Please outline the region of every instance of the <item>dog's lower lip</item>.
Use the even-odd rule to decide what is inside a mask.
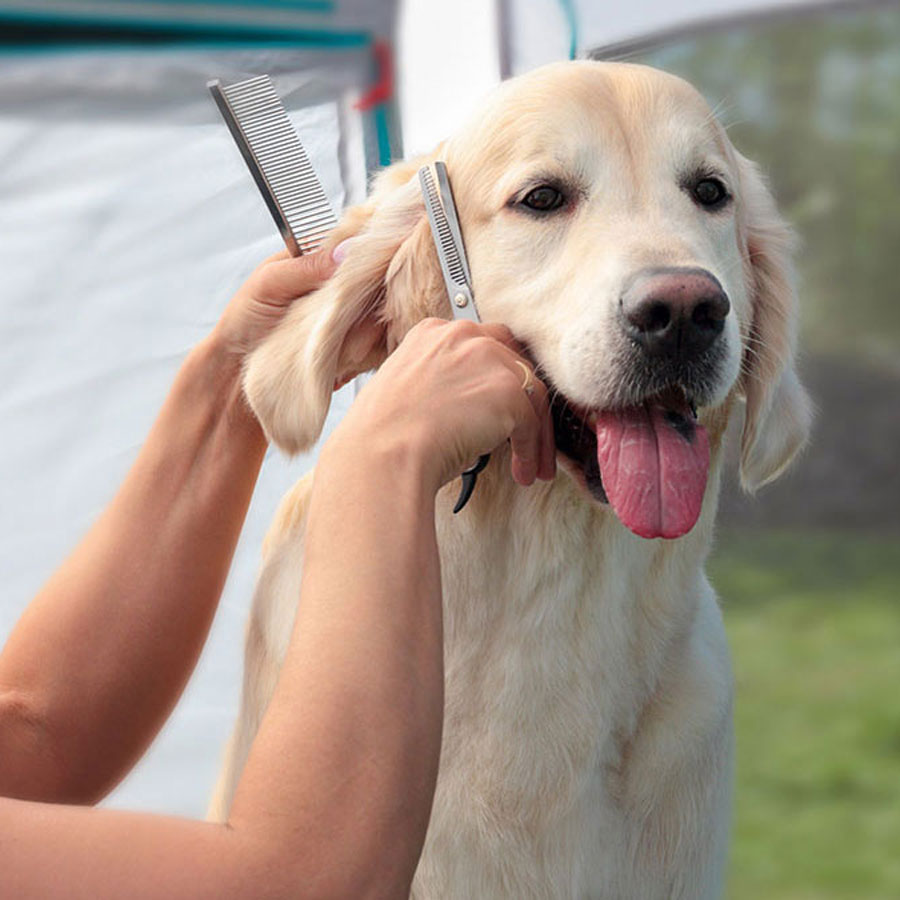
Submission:
[[[597,458],[597,448],[595,431],[596,411],[580,409],[554,389],[551,393],[551,412],[557,449],[580,469],[585,481],[585,485],[593,497],[601,502],[608,502],[603,486]]]

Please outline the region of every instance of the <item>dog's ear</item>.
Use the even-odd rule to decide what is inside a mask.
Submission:
[[[377,367],[416,321],[428,315],[441,315],[445,304],[438,260],[432,243],[417,176],[418,168],[431,158],[394,165],[378,176],[367,204],[347,211],[322,252],[330,252],[339,241],[349,238],[346,255],[334,276],[318,291],[297,301],[269,337],[249,356],[244,375],[244,391],[253,410],[270,440],[289,453],[301,452],[313,444],[322,429],[334,390],[360,373]]]
[[[793,238],[791,231],[781,218],[756,166],[738,155],[744,216],[742,225],[746,275],[750,290],[753,312],[743,359],[741,390],[746,403],[741,448],[740,474],[742,487],[750,493],[778,477],[805,443],[809,435],[812,413],[810,401],[796,374],[794,364],[798,308],[791,261]]]

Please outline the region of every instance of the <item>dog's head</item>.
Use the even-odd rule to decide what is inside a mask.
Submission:
[[[796,304],[790,273],[790,237],[755,167],[737,153],[698,92],[678,78],[638,65],[581,62],[550,66],[504,84],[471,122],[439,149],[452,181],[482,320],[504,322],[526,346],[553,390],[557,441],[565,467],[597,501],[609,498],[624,523],[645,536],[677,536],[692,527],[704,497],[709,451],[701,420],[736,393],[746,401],[741,460],[742,483],[750,490],[776,477],[806,439],[810,406],[792,368]],[[292,453],[311,445],[323,425],[333,387],[381,362],[414,323],[426,316],[451,316],[416,177],[422,159],[389,168],[377,181],[367,205],[347,213],[333,240],[355,236],[346,261],[323,290],[299,303],[249,361],[245,383],[248,398],[271,439]]]

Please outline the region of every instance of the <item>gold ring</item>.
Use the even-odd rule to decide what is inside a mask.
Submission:
[[[524,378],[522,388],[527,395],[532,395],[534,391],[534,375],[532,370],[523,362],[519,360],[515,360],[516,364],[523,370]]]

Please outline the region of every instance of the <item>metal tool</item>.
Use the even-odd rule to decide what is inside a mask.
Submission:
[[[454,317],[480,322],[471,286],[471,279],[461,232],[446,167],[443,162],[434,162],[435,177],[428,165],[419,169],[419,178],[433,237],[440,262]],[[485,454],[471,467],[462,473],[462,487],[453,512],[457,513],[463,509],[473,493],[478,475],[489,462],[490,454]]]
[[[269,76],[263,75],[225,86],[218,80],[210,81],[207,85],[271,213],[291,255],[298,256],[313,252],[336,225],[337,221],[328,199]]]

